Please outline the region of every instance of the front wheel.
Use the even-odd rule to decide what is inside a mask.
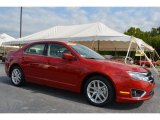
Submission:
[[[25,82],[24,76],[22,71],[20,67],[16,66],[12,68],[11,75],[11,83],[12,81],[13,85],[18,86],[22,86]]]
[[[89,78],[86,83],[84,87],[84,93],[87,100],[87,101],[93,105],[98,106],[104,106],[109,104],[113,102],[115,96],[113,87],[109,81],[105,78],[101,76],[95,76],[90,78]]]

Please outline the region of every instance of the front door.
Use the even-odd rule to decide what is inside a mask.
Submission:
[[[79,61],[77,60],[68,61],[63,59],[62,57],[63,53],[68,53],[72,54],[66,47],[61,44],[52,44],[52,43],[48,45],[48,62],[49,66],[48,71],[48,79],[51,80],[51,83],[56,86],[59,87],[65,87],[65,90],[67,86],[70,90],[70,88],[75,87],[78,81],[78,79],[81,74],[82,69]]]

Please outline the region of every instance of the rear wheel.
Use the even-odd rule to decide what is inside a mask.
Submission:
[[[93,105],[98,106],[104,106],[109,104],[113,102],[115,96],[114,91],[114,89],[110,82],[105,78],[101,76],[96,76],[89,78],[85,84],[84,89],[84,93],[87,100],[87,101]]]
[[[2,59],[3,64],[5,61],[5,59]]]
[[[25,81],[23,73],[20,67],[16,66],[12,68],[11,75],[11,82],[14,83],[12,84],[16,86],[20,86],[24,85]]]

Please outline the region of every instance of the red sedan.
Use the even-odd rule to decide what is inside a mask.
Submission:
[[[7,75],[11,78],[11,82],[16,86],[21,86],[25,84],[23,83],[30,82],[40,84],[67,90],[72,91],[79,93],[82,92],[90,103],[97,106],[103,106],[109,104],[114,101],[121,102],[130,102],[143,101],[149,99],[153,96],[155,83],[151,72],[139,66],[127,65],[122,63],[114,62],[107,60],[103,57],[94,51],[82,45],[73,43],[69,43],[52,41],[43,41],[29,44],[18,50],[10,52],[6,55],[5,68]]]

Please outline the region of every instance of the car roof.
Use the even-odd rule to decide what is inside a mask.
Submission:
[[[43,43],[58,43],[70,45],[74,45],[78,43],[71,42],[61,41],[46,40],[44,41],[45,40],[41,41],[40,41],[29,43],[30,44]]]

